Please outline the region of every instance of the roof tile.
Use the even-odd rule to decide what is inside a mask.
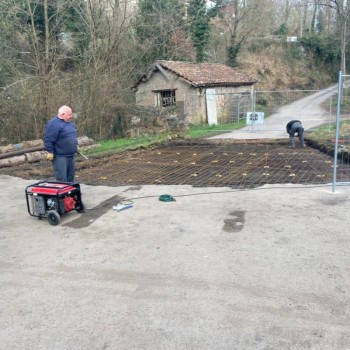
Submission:
[[[195,63],[176,61],[170,61],[160,60],[156,62],[167,70],[185,79],[192,85],[197,87],[204,86],[226,86],[249,85],[256,83],[256,80],[244,74],[238,72],[232,68],[222,64],[204,63]]]

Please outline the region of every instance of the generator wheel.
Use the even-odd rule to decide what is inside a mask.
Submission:
[[[80,203],[76,208],[76,211],[79,213],[84,213],[86,212],[84,204],[81,202]]]
[[[50,210],[49,212],[48,210],[47,218],[49,223],[54,226],[58,225],[58,224],[60,221],[60,215],[54,210]]]

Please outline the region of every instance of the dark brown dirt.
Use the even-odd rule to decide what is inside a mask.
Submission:
[[[92,158],[88,160],[77,157],[76,181],[90,185],[100,185],[113,186],[159,184],[172,185],[191,185],[201,187],[219,187],[246,188],[260,186],[266,184],[320,184],[332,182],[333,172],[333,160],[331,156],[311,147],[290,149],[287,142],[264,143],[231,142],[226,140],[219,142],[200,141],[192,142],[176,142],[147,149],[142,149],[105,156]],[[51,163],[42,162],[0,169],[0,173],[27,179],[40,180],[52,178]],[[348,161],[338,165],[337,176],[338,181],[350,181],[350,169]]]

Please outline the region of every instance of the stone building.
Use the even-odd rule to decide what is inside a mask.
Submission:
[[[134,85],[136,96],[136,104],[140,106],[150,106],[162,108],[168,108],[173,111],[179,117],[184,119],[188,122],[195,124],[202,124],[206,123],[211,124],[226,123],[239,118],[240,114],[244,113],[245,109],[249,110],[251,97],[256,80],[229,67],[222,64],[202,63],[194,63],[175,61],[157,61],[151,70],[142,76],[140,80]]]

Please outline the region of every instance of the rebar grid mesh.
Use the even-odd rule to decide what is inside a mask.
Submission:
[[[101,169],[101,162],[96,162],[96,166],[90,164],[89,168],[79,170],[79,181],[89,184],[101,183],[112,186],[157,184],[172,185],[189,185],[201,187],[217,187],[250,188],[268,184],[323,184],[332,182],[333,166],[332,158],[317,150],[310,148],[289,149],[287,144],[269,144],[265,143],[249,144],[240,143],[226,144],[207,144],[184,144],[178,145],[164,146],[134,154],[129,154],[127,158],[111,156]],[[338,174],[340,178],[350,179],[350,168],[348,163],[338,164]],[[96,177],[97,169],[100,175]]]

